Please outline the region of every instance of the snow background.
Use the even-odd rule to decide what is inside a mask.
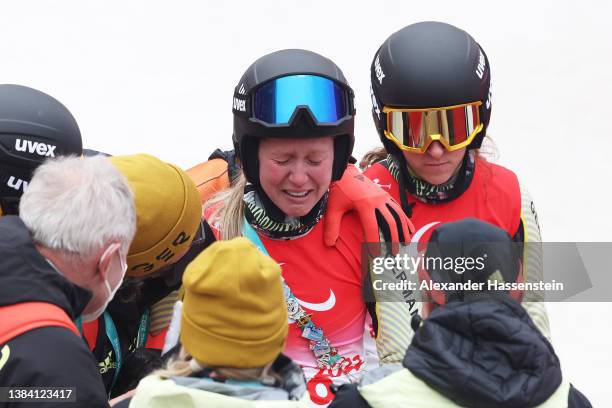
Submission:
[[[246,66],[261,55],[281,48],[307,48],[329,57],[341,67],[356,92],[357,111],[355,156],[359,157],[379,142],[370,115],[369,68],[373,55],[385,38],[405,25],[422,20],[440,20],[459,26],[476,38],[488,54],[492,68],[494,108],[489,132],[499,151],[497,162],[514,170],[531,190],[538,210],[544,241],[611,241],[610,188],[612,137],[609,103],[612,87],[612,30],[608,20],[612,10],[610,3],[592,0],[574,1],[548,0],[503,2],[445,1],[416,2],[406,1],[166,1],[0,0],[0,82],[25,84],[53,95],[70,109],[80,125],[85,146],[115,154],[147,152],[187,168],[205,159],[215,147],[230,148],[232,92]],[[573,303],[549,304],[554,343],[566,376],[598,407],[611,406],[612,397],[607,385],[612,359],[610,348],[612,329],[612,303]]]

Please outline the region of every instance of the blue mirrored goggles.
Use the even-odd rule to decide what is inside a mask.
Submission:
[[[253,98],[253,117],[265,123],[272,125],[282,125],[289,124],[294,112],[300,107],[307,107],[318,123],[335,123],[350,114],[349,97],[347,90],[334,81],[324,77],[312,75],[294,75],[278,78],[257,89]]]

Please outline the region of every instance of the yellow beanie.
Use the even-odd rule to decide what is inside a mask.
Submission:
[[[274,360],[283,349],[288,329],[287,314],[281,279],[281,270],[276,262],[259,251],[248,239],[242,237],[231,240],[215,242],[190,263],[183,276],[183,285],[185,292],[181,323],[181,341],[187,352],[201,364],[214,367],[254,368],[262,367]]]
[[[165,163],[151,155],[140,154],[127,156],[117,156],[109,158],[113,164],[126,178],[134,194],[137,219],[137,229],[127,257],[128,267],[127,276],[141,277],[155,272],[162,267],[177,262],[187,251],[199,227],[201,219],[201,204],[196,186],[183,170],[171,164]]]

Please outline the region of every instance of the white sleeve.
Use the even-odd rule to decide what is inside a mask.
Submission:
[[[525,282],[539,282],[543,280],[543,258],[541,238],[541,233],[536,210],[533,200],[526,187],[521,182],[520,186],[521,196],[521,214],[519,231],[520,233],[522,228],[522,239],[525,244],[523,256],[523,262]],[[544,300],[544,293],[539,291],[529,291],[525,293],[522,305],[538,328],[550,342],[551,336],[549,321]]]

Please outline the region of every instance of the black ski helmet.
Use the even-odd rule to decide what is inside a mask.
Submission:
[[[397,154],[401,151],[384,135],[387,125],[387,119],[382,107],[409,108],[437,108],[481,101],[479,112],[483,128],[467,148],[472,149],[480,148],[489,122],[491,110],[490,85],[491,80],[489,62],[483,49],[468,33],[454,26],[439,22],[420,22],[405,27],[391,35],[381,46],[375,54],[371,67],[371,95],[373,107],[372,113],[380,137],[388,152]]]
[[[21,85],[1,84],[0,92],[0,206],[4,214],[17,214],[19,201],[31,178],[33,170],[47,158],[71,154],[82,155],[82,142],[79,128],[74,118],[67,108],[54,98],[40,91]]]
[[[334,62],[314,52],[298,49],[286,49],[267,54],[252,63],[242,76],[234,90],[233,109],[234,118],[233,133],[233,141],[235,150],[242,163],[243,170],[247,180],[255,185],[259,184],[258,142],[262,138],[310,138],[336,136],[334,143],[334,158],[332,180],[337,180],[342,176],[350,157],[354,143],[354,94],[342,72]],[[254,117],[254,110],[256,109],[255,94],[258,89],[276,79],[295,75],[312,75],[330,79],[344,91],[342,97],[346,106],[346,115],[334,123],[318,123],[310,109],[304,105],[298,106],[289,120],[288,124],[268,124]]]
[[[434,229],[428,242],[424,257],[424,262],[419,271],[419,280],[445,284],[454,284],[470,282],[482,284],[478,290],[466,291],[459,289],[432,289],[428,291],[432,300],[438,304],[443,305],[451,301],[462,300],[471,292],[495,293],[494,287],[489,288],[487,281],[496,281],[501,284],[502,291],[508,294],[515,300],[521,302],[524,292],[505,285],[508,284],[522,284],[524,280],[520,245],[513,241],[507,232],[497,226],[475,218],[465,218],[458,221],[444,223]],[[444,262],[435,262],[439,259]]]

